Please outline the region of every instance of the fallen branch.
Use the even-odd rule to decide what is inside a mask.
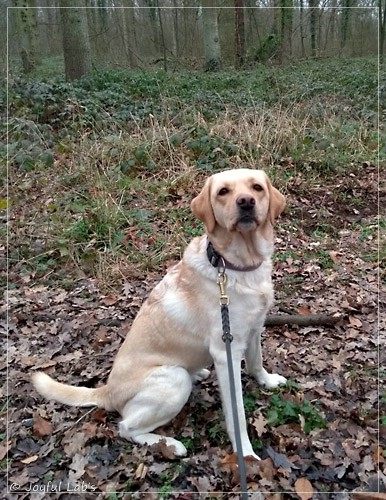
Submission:
[[[341,316],[333,316],[326,314],[314,314],[310,315],[292,314],[272,314],[267,316],[265,323],[265,326],[271,327],[272,326],[294,325],[305,326],[327,326],[333,325],[340,321]]]
[[[265,321],[265,326],[270,327],[275,326],[292,325],[290,324],[301,326],[330,326],[335,324],[341,320],[341,315],[335,316],[324,314],[313,314],[309,315],[293,314],[269,314]],[[34,313],[31,318],[35,321],[53,321],[59,319],[67,319],[63,315],[53,314],[44,311],[42,312],[39,311]],[[98,323],[108,327],[120,327],[121,325],[127,319],[109,318],[103,318],[98,320]],[[24,319],[24,315],[19,315],[18,319]]]

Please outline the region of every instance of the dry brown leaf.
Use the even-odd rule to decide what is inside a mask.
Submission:
[[[12,442],[10,441],[9,441],[4,445],[0,445],[0,460],[4,460],[2,459],[7,456],[7,453],[11,446]]]
[[[52,426],[51,422],[39,416],[35,418],[35,419],[33,427],[33,434],[38,437],[41,437],[52,434]]]
[[[268,480],[269,481],[273,481],[273,479],[276,473],[276,469],[271,458],[267,458],[258,462],[259,470],[259,475],[263,478]]]
[[[297,494],[301,499],[302,500],[309,500],[312,498],[314,490],[313,489],[312,485],[308,479],[304,478],[299,478],[295,483],[295,490]]]
[[[336,264],[340,263],[339,253],[337,251],[333,251],[333,250],[329,252],[330,257],[334,264]]]
[[[383,454],[384,452],[384,450],[380,447],[382,446],[378,446],[374,452],[373,454],[373,458],[374,462],[379,463],[385,463],[385,459]]]
[[[158,452],[165,458],[172,460],[177,458],[176,454],[176,450],[175,446],[172,445],[168,446],[165,439],[162,439],[162,440],[155,444],[151,446],[151,449]]]
[[[352,327],[354,327],[358,328],[362,327],[362,322],[357,317],[351,316],[349,318],[349,322]]]
[[[222,466],[229,472],[230,472],[234,473],[238,468],[238,461],[236,452],[231,454],[227,454],[221,461]]]
[[[96,436],[98,431],[98,425],[97,423],[89,422],[85,422],[82,427],[82,429],[87,436],[92,437]]]
[[[146,466],[143,462],[139,464],[135,472],[135,478],[138,480],[142,480],[145,478],[148,471],[148,466]]]
[[[107,417],[106,412],[105,410],[101,408],[97,408],[92,414],[91,416],[92,420],[98,423],[106,423],[106,419]]]
[[[115,294],[111,294],[101,298],[101,300],[105,305],[110,306],[116,304],[116,303],[118,300],[118,296],[115,295]]]
[[[264,416],[260,413],[259,413],[258,417],[253,419],[252,419],[251,423],[252,425],[255,429],[259,438],[260,437],[267,431],[266,425],[267,421]]]
[[[307,316],[311,314],[311,309],[309,307],[305,306],[302,306],[298,308],[298,312],[299,314]]]
[[[39,457],[38,455],[35,455],[28,457],[22,460],[19,461],[24,464],[29,464],[35,462]]]

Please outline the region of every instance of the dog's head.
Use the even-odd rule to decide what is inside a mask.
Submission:
[[[268,223],[272,225],[276,219],[285,208],[285,198],[277,189],[273,187],[267,175],[262,170],[242,169],[236,169],[215,174],[208,178],[200,194],[192,200],[191,207],[194,214],[204,223],[208,233],[213,233],[217,224],[229,232],[237,231],[243,233],[254,231],[261,226]]]

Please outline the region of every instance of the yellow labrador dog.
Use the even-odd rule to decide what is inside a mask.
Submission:
[[[256,456],[248,437],[242,396],[241,373],[241,360],[245,356],[247,371],[266,387],[273,388],[286,382],[285,378],[276,374],[270,374],[263,368],[260,338],[267,312],[273,302],[273,289],[271,281],[273,242],[273,226],[275,219],[284,209],[286,199],[273,185],[262,170],[238,169],[218,173],[208,178],[201,192],[191,203],[192,212],[205,224],[206,234],[192,240],[184,252],[183,259],[171,269],[151,293],[139,312],[117,355],[106,385],[96,388],[75,387],[57,382],[43,372],[33,374],[33,383],[38,392],[44,396],[72,406],[96,406],[109,410],[117,410],[122,416],[118,431],[122,437],[143,445],[151,445],[165,439],[167,446],[175,446],[175,455],[184,456],[188,452],[181,441],[152,432],[178,414],[187,401],[192,389],[192,381],[205,378],[210,373],[205,368],[214,363],[220,389],[228,434],[236,452],[225,345],[222,339],[222,330],[217,279],[217,266],[226,266],[230,321],[233,338],[232,348],[241,439],[244,456]]]

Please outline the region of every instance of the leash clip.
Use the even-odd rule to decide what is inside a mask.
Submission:
[[[227,276],[225,272],[225,267],[224,270],[220,271],[220,269],[217,278],[217,283],[219,287],[220,291],[220,305],[229,305],[229,297],[226,293],[226,290]]]

